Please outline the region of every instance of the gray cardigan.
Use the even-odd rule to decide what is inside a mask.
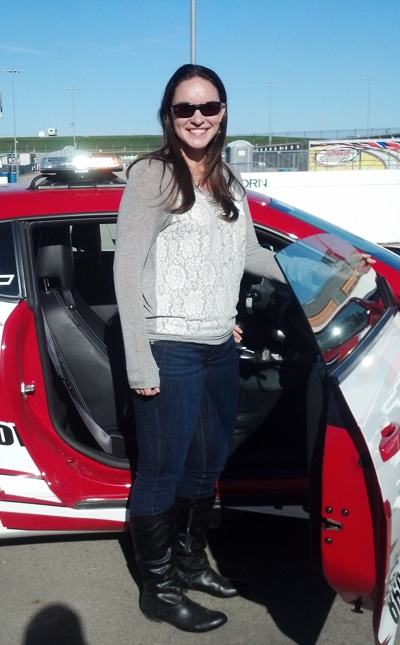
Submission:
[[[114,270],[116,290],[124,340],[129,384],[133,388],[159,387],[159,372],[151,351],[150,341],[164,339],[216,344],[223,342],[233,333],[240,282],[244,271],[282,281],[282,275],[272,252],[262,248],[257,241],[246,198],[239,196],[236,202],[240,214],[236,223],[228,222],[219,217],[218,209],[208,193],[195,189],[196,202],[188,213],[175,215],[166,211],[165,199],[171,186],[171,172],[167,166],[163,175],[163,162],[143,160],[133,166],[122,198],[118,219]]]

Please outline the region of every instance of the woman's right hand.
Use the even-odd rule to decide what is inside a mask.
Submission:
[[[238,324],[236,324],[233,329],[233,337],[236,344],[237,344],[241,343],[242,339],[243,331],[243,327]]]
[[[160,391],[160,387],[154,387],[152,388],[140,388],[136,389],[136,387],[134,390],[138,395],[143,396],[153,396],[157,395]]]

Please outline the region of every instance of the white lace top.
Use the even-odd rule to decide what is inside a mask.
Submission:
[[[155,299],[148,323],[149,338],[155,340],[167,336],[171,339],[216,344],[226,339],[232,332],[236,311],[240,281],[244,271],[245,251],[245,214],[242,209],[238,221],[230,223],[218,216],[217,210],[209,194],[195,189],[196,201],[191,210],[181,215],[173,215],[170,224],[158,235],[155,262]]]

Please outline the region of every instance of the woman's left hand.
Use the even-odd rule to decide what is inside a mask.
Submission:
[[[361,253],[359,257],[360,257],[359,264],[355,267],[356,272],[360,274],[367,273],[372,265],[376,263],[376,262],[370,255],[365,253]]]

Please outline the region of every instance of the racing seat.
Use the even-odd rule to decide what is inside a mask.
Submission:
[[[74,288],[74,266],[69,226],[45,228],[41,231],[37,256],[37,271],[40,287],[40,300],[43,314],[49,353],[58,376],[65,386],[74,404],[90,433],[105,452],[120,457],[125,455],[124,441],[120,428],[129,413],[130,392],[125,374],[122,340],[118,322],[107,324],[97,315]]]
[[[101,232],[99,223],[79,223],[72,226],[71,235],[72,246],[76,249],[74,257],[75,284],[77,289],[88,304],[92,306],[116,304],[116,298],[112,275],[112,267],[107,267],[102,254]]]

